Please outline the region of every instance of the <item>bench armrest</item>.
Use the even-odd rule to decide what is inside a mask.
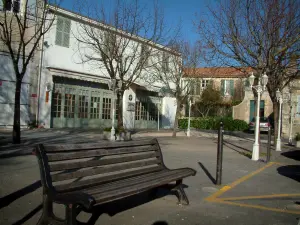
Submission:
[[[64,205],[71,204],[77,204],[81,205],[87,209],[90,209],[95,203],[95,201],[93,197],[88,194],[81,192],[77,191],[79,192],[60,193],[58,195],[58,193],[53,196],[53,201],[59,204],[66,204]]]

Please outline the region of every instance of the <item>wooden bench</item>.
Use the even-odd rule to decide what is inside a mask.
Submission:
[[[171,190],[175,190],[178,196],[179,203],[190,204],[182,186],[182,179],[189,176],[197,174],[195,170],[188,168],[174,169],[170,170],[164,164],[161,150],[157,139],[145,140],[125,142],[111,142],[87,144],[47,145],[39,144],[32,153],[37,156],[40,170],[41,180],[43,188],[43,212],[38,224],[49,224],[49,223],[73,225],[77,223],[76,217],[81,210],[90,211],[93,206],[113,201],[163,186],[169,185]],[[60,204],[64,204],[66,209],[66,218],[63,220],[56,218],[53,213],[53,202]],[[172,182],[176,183],[172,186],[170,183]]]

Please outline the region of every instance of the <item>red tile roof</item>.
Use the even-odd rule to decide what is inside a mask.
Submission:
[[[250,72],[254,71],[249,67],[242,67],[238,68],[228,67],[204,67],[202,68],[194,68],[196,69],[190,68],[185,68],[184,71],[185,74],[184,77],[201,78],[244,78],[250,76]]]

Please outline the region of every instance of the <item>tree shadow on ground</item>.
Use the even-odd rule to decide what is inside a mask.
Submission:
[[[300,182],[300,165],[289,165],[285,166],[282,166],[278,168],[277,169],[277,170],[279,174],[287,177],[297,181]]]
[[[290,151],[281,153],[281,155],[282,155],[288,158],[293,159],[297,161],[300,161],[300,150],[293,150],[295,151]]]

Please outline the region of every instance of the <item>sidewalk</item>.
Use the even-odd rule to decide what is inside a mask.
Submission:
[[[176,198],[172,195],[165,195],[163,191],[156,200],[147,200],[147,194],[142,194],[138,196],[100,207],[93,218],[95,222],[88,224],[127,225],[152,225],[156,224],[179,225],[202,225],[239,224],[248,225],[252,224],[271,225],[297,225],[297,220],[300,216],[300,210],[295,202],[300,201],[299,164],[295,151],[287,151],[295,154],[278,153],[275,158],[276,163],[267,164],[261,161],[255,162],[244,155],[238,154],[236,150],[246,150],[251,149],[253,143],[245,140],[228,140],[224,147],[222,186],[214,185],[216,170],[216,152],[217,148],[216,139],[204,137],[188,137],[180,136],[176,138],[162,136],[171,134],[167,132],[158,138],[162,149],[165,163],[170,168],[191,167],[197,170],[197,176],[183,179],[190,202],[189,206],[176,206]],[[9,158],[0,159],[0,224],[22,224],[31,225],[35,224],[41,214],[41,205],[42,193],[39,181],[39,172],[36,158],[32,156],[21,156]],[[72,132],[65,136],[80,137],[85,138],[90,137],[87,141],[97,141],[97,134]],[[64,209],[59,205],[55,205],[55,212],[59,217],[64,217]],[[78,219],[83,222],[89,221],[90,214],[80,213]],[[151,138],[149,134],[133,138]],[[64,140],[56,136],[57,140],[52,137],[51,141]],[[40,133],[42,139],[44,134]],[[95,135],[95,139],[90,138]],[[276,153],[272,150],[272,155]],[[160,221],[165,223],[156,223]]]

